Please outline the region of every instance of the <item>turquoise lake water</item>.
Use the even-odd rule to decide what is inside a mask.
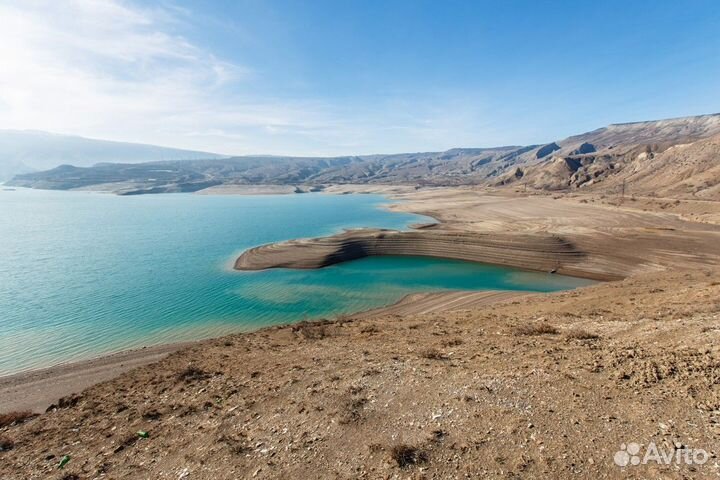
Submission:
[[[153,195],[123,197],[96,193],[0,189],[0,375],[96,356],[108,352],[148,345],[205,338],[269,325],[341,314],[391,304],[409,292],[449,289],[501,289],[549,291],[571,288],[588,283],[578,279],[463,262],[413,257],[386,257],[368,258],[313,271],[274,270],[259,272],[236,272],[229,269],[235,257],[246,248],[273,241],[337,233],[344,228],[361,227],[406,228],[409,224],[429,220],[420,216],[391,212],[380,207],[390,201],[377,195],[347,195],[207,196],[187,194]]]

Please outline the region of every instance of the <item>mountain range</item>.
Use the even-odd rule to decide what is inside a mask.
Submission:
[[[96,188],[126,194],[195,191],[218,185],[288,185],[322,187],[329,184],[378,184],[436,186],[476,185],[494,187],[510,186],[552,191],[601,190],[627,188],[634,193],[651,194],[688,195],[701,198],[720,197],[720,113],[663,120],[616,124],[545,144],[486,148],[458,148],[440,152],[330,157],[251,156],[143,162],[101,163],[89,167],[64,165],[46,171],[20,174],[12,178],[11,185],[51,189]]]
[[[70,164],[80,167],[88,167],[102,162],[129,163],[137,163],[154,161],[208,158],[220,158],[224,156],[212,153],[162,147],[151,145],[91,139],[77,136],[63,135],[39,131],[23,130],[0,130],[0,181],[9,179],[18,174],[50,169],[62,164]]]

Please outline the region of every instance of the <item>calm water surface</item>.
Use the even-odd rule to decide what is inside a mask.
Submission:
[[[313,271],[274,270],[262,272],[234,272],[229,268],[235,256],[248,247],[284,239],[332,234],[351,227],[406,228],[408,224],[429,220],[421,216],[391,212],[379,207],[389,200],[376,195],[347,195],[207,196],[182,194],[123,197],[98,193],[0,189],[0,375],[40,367],[128,348],[202,338],[309,318],[325,317],[390,304],[410,292],[447,289],[508,289],[551,292],[588,283],[581,280],[463,262],[411,257],[381,257],[364,259]]]

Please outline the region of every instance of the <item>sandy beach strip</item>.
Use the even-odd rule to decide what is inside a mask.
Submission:
[[[116,377],[137,367],[156,362],[174,352],[197,342],[183,342],[123,351],[91,359],[61,364],[55,366],[18,373],[0,378],[0,413],[29,410],[40,413],[45,411],[51,404],[55,403],[61,398],[81,391],[93,385]]]

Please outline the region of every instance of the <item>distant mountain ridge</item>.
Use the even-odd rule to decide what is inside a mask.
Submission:
[[[430,186],[474,185],[500,187],[512,186],[555,191],[613,188],[627,182],[648,193],[658,190],[702,197],[719,195],[720,135],[720,113],[654,121],[616,124],[541,145],[495,147],[491,148],[455,148],[442,152],[330,157],[253,156],[181,161],[162,161],[134,164],[99,164],[92,167],[64,166],[43,172],[20,174],[12,180],[13,185],[52,189],[99,188],[125,194],[195,191],[218,185],[306,185],[319,187],[329,184],[388,184]]]
[[[29,130],[0,130],[0,180],[11,178],[15,175],[40,170],[46,170],[62,164],[71,164],[77,166],[91,166],[102,162],[119,163],[137,163],[153,161],[210,158],[221,158],[226,156],[213,153],[164,147],[144,144],[101,140]]]

